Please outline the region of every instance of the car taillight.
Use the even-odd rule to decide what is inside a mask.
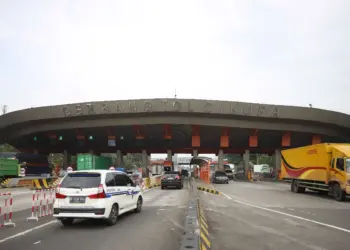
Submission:
[[[176,176],[175,179],[180,179],[180,176]]]
[[[56,193],[56,199],[65,199],[67,196],[59,193]]]
[[[60,185],[58,185],[56,191],[56,196],[55,194],[56,198],[57,199],[64,199],[68,196],[61,194],[60,193]]]
[[[98,188],[98,193],[96,194],[94,194],[87,196],[91,199],[102,199],[107,197],[104,191],[103,186],[101,183]]]

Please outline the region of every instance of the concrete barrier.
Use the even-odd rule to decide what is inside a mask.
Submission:
[[[197,202],[198,208],[198,218],[200,230],[200,235],[199,240],[200,250],[207,250],[211,249],[211,243],[209,235],[209,229],[207,220],[198,198],[198,204]]]
[[[180,247],[180,250],[194,249],[195,250],[204,250],[209,248],[200,248],[200,231],[201,233],[199,220],[198,201],[197,189],[191,190],[187,211],[184,227],[184,232],[182,240]]]
[[[197,188],[198,190],[207,192],[213,194],[221,195],[222,194],[218,191],[213,189],[210,189],[205,187],[197,186]]]

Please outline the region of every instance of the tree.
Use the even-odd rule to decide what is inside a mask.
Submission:
[[[125,156],[124,156],[123,160],[124,164],[124,167],[127,169],[141,168],[142,166],[142,155],[140,154],[129,154]]]
[[[232,164],[237,164],[242,161],[242,156],[239,154],[225,154],[224,157],[225,160]]]
[[[0,152],[18,152],[18,150],[14,148],[14,147],[8,144],[4,144],[0,145]]]

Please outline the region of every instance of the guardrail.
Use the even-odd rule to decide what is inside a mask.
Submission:
[[[13,198],[11,193],[0,193],[0,197],[4,197],[5,198],[3,207],[0,203],[0,216],[4,217],[3,218],[3,222],[4,223],[0,224],[0,228],[5,227],[15,227],[15,223],[12,222],[12,212]]]

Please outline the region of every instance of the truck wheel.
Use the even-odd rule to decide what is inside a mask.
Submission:
[[[291,190],[292,192],[299,193],[304,193],[306,188],[304,187],[299,187],[299,181],[295,179],[292,181]]]
[[[291,192],[292,192],[296,193],[297,191],[297,187],[298,185],[297,180],[292,180],[291,187]]]
[[[345,192],[341,189],[339,184],[337,183],[333,185],[333,193],[335,200],[340,201],[344,201],[345,199]]]

